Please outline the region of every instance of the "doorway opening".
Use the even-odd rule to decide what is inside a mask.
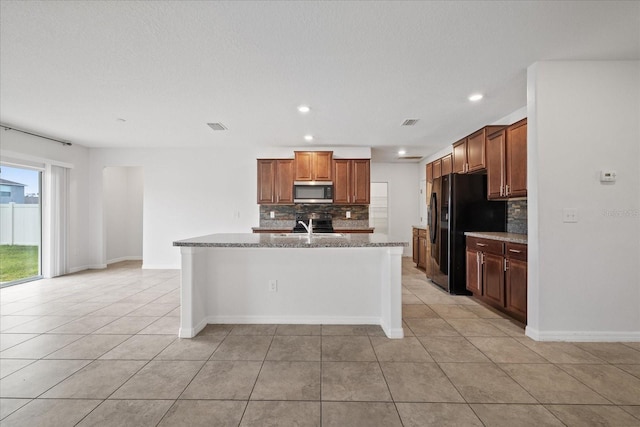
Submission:
[[[388,207],[388,182],[371,182],[370,192],[369,219],[369,223],[370,227],[374,227],[374,233],[389,234]]]
[[[3,164],[0,168],[0,288],[42,278],[42,206],[41,202],[42,170]]]
[[[105,260],[107,265],[123,261],[141,261],[143,253],[143,167],[104,167],[103,172],[104,220]]]

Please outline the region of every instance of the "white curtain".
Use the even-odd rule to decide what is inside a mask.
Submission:
[[[44,249],[43,264],[43,276],[48,278],[66,274],[68,270],[68,235],[69,197],[69,181],[70,169],[61,166],[47,165],[45,174],[44,215],[43,245]]]

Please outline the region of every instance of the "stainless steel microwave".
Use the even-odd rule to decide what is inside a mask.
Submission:
[[[294,203],[333,203],[333,182],[327,181],[295,181],[293,189],[294,199]]]

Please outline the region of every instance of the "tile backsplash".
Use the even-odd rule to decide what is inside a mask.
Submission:
[[[260,205],[260,227],[269,227],[280,222],[283,224],[289,224],[295,221],[295,216],[297,213],[308,214],[316,213],[317,214],[326,214],[331,215],[334,220],[343,223],[353,221],[354,225],[359,225],[364,223],[368,224],[369,216],[369,205],[347,205],[315,204],[297,204],[295,205]],[[347,210],[351,212],[351,218],[347,220],[346,215]],[[270,212],[274,212],[275,218],[270,217]],[[355,228],[363,228],[359,226]]]
[[[527,234],[527,199],[522,200],[507,201],[507,231],[511,233],[523,234]]]

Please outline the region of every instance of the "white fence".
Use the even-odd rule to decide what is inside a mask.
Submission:
[[[0,244],[5,245],[40,245],[41,211],[39,204],[21,204],[9,203],[7,204],[0,204]]]

